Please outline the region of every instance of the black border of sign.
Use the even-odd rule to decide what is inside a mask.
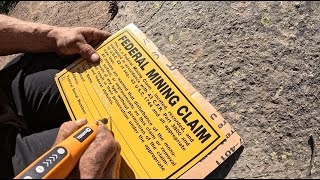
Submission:
[[[194,157],[182,166],[177,170],[167,177],[168,178],[172,177],[175,174],[179,171],[196,158],[213,144],[221,137],[216,131],[208,122],[206,119],[199,111],[190,101],[186,96],[180,89],[172,80],[167,74],[159,65],[141,45],[132,34],[128,30],[124,30],[123,32],[113,38],[114,39],[108,40],[110,41],[114,40],[116,38],[125,33],[128,33],[131,37],[149,57],[158,67],[167,77],[171,82],[180,92],[185,98],[199,114],[212,129],[216,134],[218,137],[211,143],[200,152]],[[83,60],[77,63],[71,67],[68,67],[68,71],[69,70],[76,66],[85,60],[83,58]],[[60,82],[59,78],[61,78],[63,74],[58,78],[58,79],[60,86],[61,87],[62,87]],[[97,49],[98,50],[99,50],[104,47],[107,43],[106,44]],[[65,94],[63,88],[62,88],[61,88],[64,94]],[[67,102],[69,106],[70,107],[70,106],[69,102]],[[73,113],[72,109],[70,108],[70,109],[72,112]],[[67,97],[66,100],[68,101]],[[66,73],[65,71],[64,75]]]

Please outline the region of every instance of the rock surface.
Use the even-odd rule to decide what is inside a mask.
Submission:
[[[320,178],[320,154],[316,153],[315,161],[311,176],[307,177],[311,155],[311,149],[308,143],[309,136],[313,134],[319,148],[320,124],[320,52],[320,2],[179,2],[118,2],[119,12],[109,24],[108,2],[19,2],[12,15],[21,19],[57,25],[72,26],[93,26],[114,32],[133,22],[157,45],[159,49],[179,70],[191,84],[219,110],[224,117],[236,130],[244,140],[244,149],[239,158],[227,174],[226,178]],[[207,178],[215,178],[211,175]]]
[[[319,25],[320,19],[320,9],[319,2],[120,2],[118,15],[111,23],[111,28],[115,30],[133,22],[148,36],[191,83],[198,90],[220,111],[225,118],[238,132],[244,140],[244,151],[226,178],[307,178],[311,152],[308,140],[311,133],[319,140],[320,130],[320,100],[320,61],[319,57],[320,43]],[[320,178],[320,159],[317,155],[311,177]]]

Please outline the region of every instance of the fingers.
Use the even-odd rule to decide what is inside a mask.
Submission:
[[[60,28],[56,28],[52,36],[56,39],[56,47],[57,45],[56,52],[59,54],[69,55],[74,54],[79,54],[84,58],[90,62],[94,63],[99,61],[100,59],[96,51],[92,46],[94,46],[101,42],[109,37],[110,37],[111,33],[94,28],[88,27],[78,27],[74,28],[58,27]]]
[[[87,42],[81,42],[77,43],[79,50],[79,54],[90,62],[94,62],[92,63],[99,62],[100,58],[93,47],[90,45],[96,45],[100,42],[108,38],[111,34],[105,31],[100,30],[95,28],[85,27],[86,28],[81,28],[81,32],[84,37],[86,41]]]
[[[79,51],[79,53],[82,57],[86,59],[90,62],[96,63],[97,62],[101,59],[100,58],[96,52],[96,50],[90,45],[86,42],[77,42],[77,46]]]
[[[95,139],[89,146],[85,152],[82,156],[79,163],[80,177],[81,178],[102,178],[104,175],[105,170],[107,166],[111,163],[115,165],[117,165],[117,161],[113,159],[115,155],[119,148],[119,144],[115,140],[110,130],[108,130],[105,126],[100,124],[98,127],[97,134]]]
[[[73,133],[87,123],[87,120],[85,119],[80,119],[76,121],[70,121],[63,123],[60,127],[56,140],[54,144],[55,145],[61,142],[67,138]]]
[[[98,40],[101,41],[105,40],[106,39],[111,36],[111,33],[110,33],[106,31],[101,30],[94,28],[89,27],[85,27],[81,29],[81,31],[83,35],[86,39],[86,41],[88,37],[89,38],[94,41]],[[91,42],[89,41],[88,41],[89,43]]]
[[[119,144],[115,153],[111,159],[110,160],[108,164],[105,169],[104,174],[104,178],[109,179],[118,179],[120,178],[120,174],[121,158],[120,152],[121,150],[120,146]]]

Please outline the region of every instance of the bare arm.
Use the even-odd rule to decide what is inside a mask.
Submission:
[[[88,27],[77,27],[73,28],[52,26],[44,24],[23,21],[21,20],[3,15],[0,15],[0,56],[18,53],[37,52],[56,52],[59,54],[63,54],[67,55],[74,54],[79,54],[85,58],[89,60],[94,62],[99,60],[99,56],[96,54],[94,48],[90,45],[97,45],[101,41],[105,39],[110,36],[110,33],[94,28]]]
[[[7,55],[17,53],[32,52],[36,52],[51,51],[55,52],[56,48],[55,38],[52,34],[53,26],[46,25],[42,24],[27,22],[3,15],[0,15],[0,55]]]

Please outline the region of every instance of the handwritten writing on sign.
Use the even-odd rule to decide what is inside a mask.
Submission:
[[[177,71],[169,61],[163,62],[164,57],[150,41],[145,42],[146,37],[138,28],[131,24],[109,38],[97,48],[97,52],[101,58],[100,64],[91,64],[83,59],[79,59],[56,76],[56,82],[69,113],[73,120],[85,117],[90,122],[107,116],[110,120],[107,125],[113,132],[122,149],[121,154],[124,162],[121,168],[121,177],[136,178],[174,178],[183,177],[203,160],[208,154],[213,153],[226,138],[224,130],[219,128],[217,123],[212,120],[210,116],[196,99],[192,97],[190,92],[191,88],[182,85]]]

